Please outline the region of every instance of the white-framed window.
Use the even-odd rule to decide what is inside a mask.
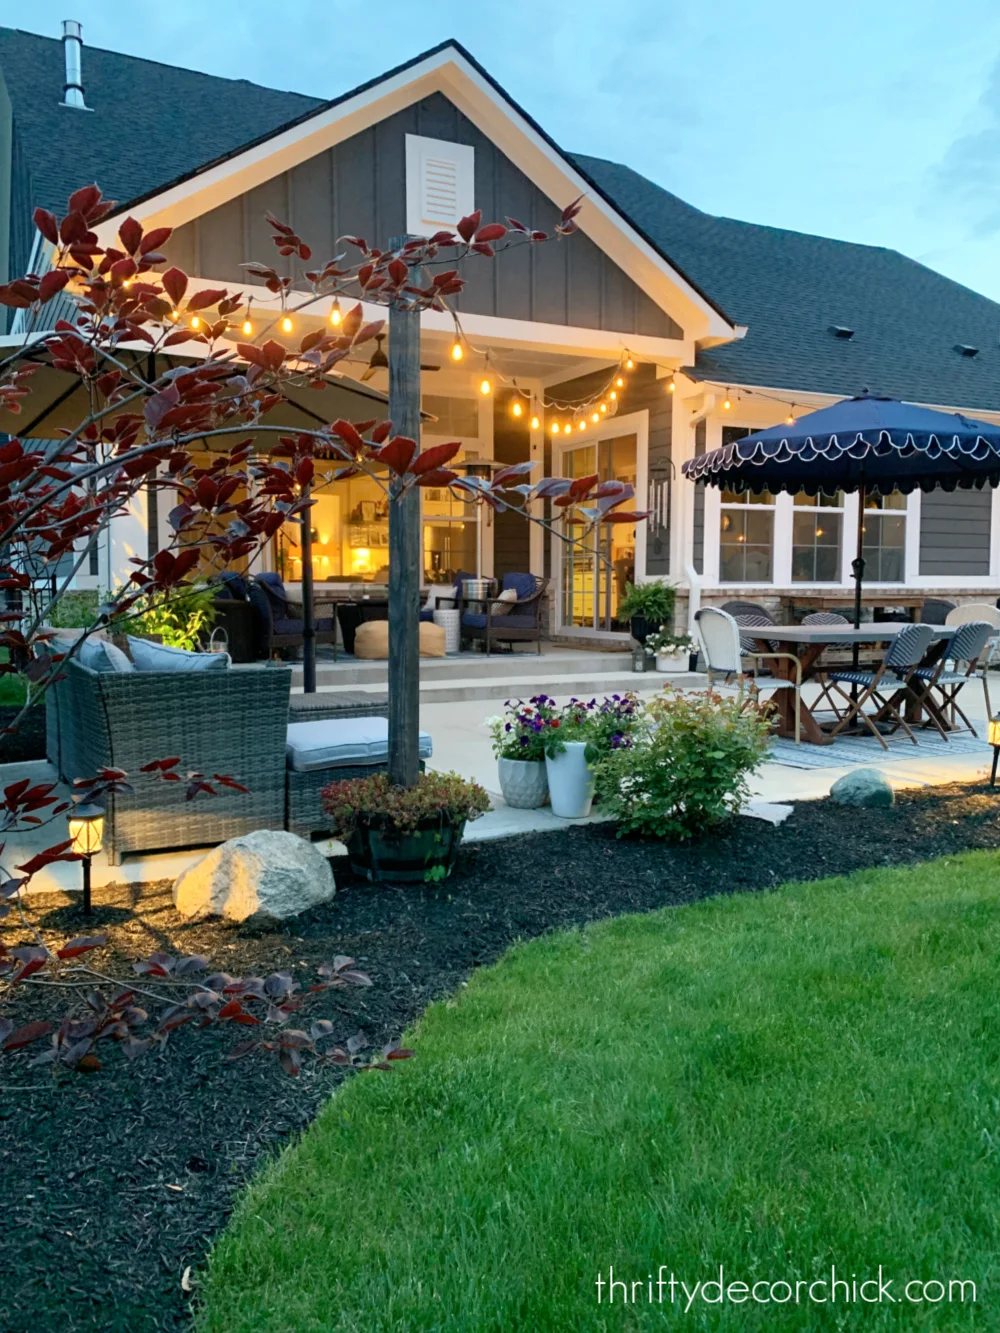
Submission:
[[[883,497],[867,496],[864,512],[859,518],[863,525],[863,554],[865,561],[865,580],[875,583],[902,583],[906,581],[907,565],[907,540],[908,502],[907,497],[896,491]]]
[[[719,580],[725,583],[770,583],[774,579],[775,496],[767,491],[739,493],[723,490],[720,497],[719,542]]]
[[[844,492],[837,492],[833,495],[819,494],[813,497],[801,492],[793,496],[791,567],[791,582],[796,583],[840,583],[842,576],[843,560]]]
[[[406,178],[407,233],[417,236],[428,236],[439,230],[453,228],[461,218],[475,211],[474,150],[471,146],[416,135],[407,134],[405,138]]]

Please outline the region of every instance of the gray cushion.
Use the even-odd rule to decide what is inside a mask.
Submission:
[[[292,723],[287,728],[287,758],[289,767],[297,771],[304,772],[344,766],[363,766],[386,762],[388,757],[388,719],[383,717],[367,717]],[[419,732],[419,757],[424,760],[432,756],[432,742],[429,733]]]
[[[136,668],[123,651],[106,639],[87,638],[74,655],[81,664],[96,672],[105,673],[130,673]]]
[[[173,672],[223,670],[230,666],[231,659],[227,653],[197,653],[129,636],[128,641],[136,671],[144,672]]]

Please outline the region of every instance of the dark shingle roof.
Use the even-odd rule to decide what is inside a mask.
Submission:
[[[734,320],[749,327],[745,339],[700,353],[695,368],[703,377],[743,384],[850,394],[865,386],[906,399],[969,408],[1000,410],[1000,305],[895,251],[707,215],[625,166],[587,156],[573,156],[580,166],[692,279],[708,288]],[[838,325],[855,330],[851,340],[835,337],[829,328]],[[962,356],[955,348],[962,343],[980,349],[975,357]]]
[[[920,401],[983,409],[1000,409],[1000,305],[895,252],[712,216],[697,209],[625,166],[580,154],[571,159],[645,236],[734,320],[750,327],[745,339],[698,355],[696,373],[731,383],[849,394],[864,386]],[[302,95],[203,74],[85,45],[84,82],[89,113],[62,108],[63,54],[61,41],[0,27],[0,67],[11,98],[19,145],[30,166],[31,203],[61,211],[69,192],[85,179],[97,179],[106,195],[122,202],[139,198],[328,104]],[[851,340],[835,338],[828,329],[835,324],[856,330]],[[954,349],[964,343],[981,349],[975,357],[962,356]]]

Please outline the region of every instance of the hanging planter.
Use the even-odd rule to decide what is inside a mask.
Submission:
[[[375,883],[404,884],[436,883],[451,875],[467,821],[477,818],[489,809],[489,800],[484,788],[453,773],[422,773],[412,788],[395,787],[383,771],[370,777],[333,782],[322,791],[323,806],[330,816],[331,833],[347,845],[349,862],[354,873]]]

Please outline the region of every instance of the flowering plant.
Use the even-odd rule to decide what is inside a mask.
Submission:
[[[641,703],[635,694],[606,696],[599,705],[595,697],[588,702],[574,697],[554,716],[548,720],[543,742],[546,755],[555,755],[564,751],[568,743],[583,741],[587,743],[587,760],[592,762],[609,751],[631,745],[631,737],[641,718]]]
[[[494,755],[498,759],[502,758],[526,761],[542,761],[545,755],[544,738],[549,722],[559,714],[554,701],[543,693],[532,697],[527,703],[521,700],[507,700],[503,714],[488,719],[487,724],[490,730]]]
[[[693,647],[693,640],[688,634],[676,634],[662,625],[659,630],[648,636],[645,642],[646,649],[654,654],[690,651]]]

